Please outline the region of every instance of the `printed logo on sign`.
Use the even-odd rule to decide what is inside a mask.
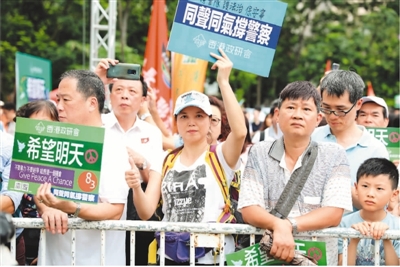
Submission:
[[[399,142],[400,138],[400,134],[397,132],[392,132],[391,134],[390,132],[389,139],[392,143],[395,143]]]
[[[322,253],[321,249],[320,249],[317,247],[313,247],[309,249],[307,254],[311,257],[317,261],[319,261],[322,257]]]
[[[194,38],[193,37],[194,42],[198,48],[205,45],[206,43],[207,42],[202,34],[199,35]]]
[[[85,152],[85,158],[86,162],[90,164],[95,164],[93,163],[97,162],[98,158],[98,152],[96,150],[90,149]]]
[[[26,146],[24,142],[19,142],[21,141],[17,140],[18,148],[18,152],[21,153]]]
[[[41,122],[39,122],[35,127],[35,128],[39,134],[43,132],[45,129],[45,127],[43,123]]]
[[[28,183],[16,182],[15,181],[14,189],[26,192],[30,191],[29,190],[29,185]]]
[[[98,180],[95,174],[89,171],[85,171],[87,172],[82,172],[79,176],[78,180],[78,184],[81,190],[85,192],[90,192],[94,190],[97,186],[98,182]]]

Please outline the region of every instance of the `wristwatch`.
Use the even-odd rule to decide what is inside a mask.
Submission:
[[[147,168],[147,161],[145,158],[144,161],[141,166],[138,167],[138,169],[142,171],[143,170]]]
[[[79,214],[81,207],[81,203],[80,202],[76,202],[77,205],[75,213],[73,214],[73,218],[77,218]]]
[[[296,219],[292,217],[288,217],[287,220],[291,223],[292,227],[292,233],[294,234],[298,233],[297,223]]]
[[[141,115],[140,118],[141,120],[145,120],[147,118],[151,116],[151,114],[149,113],[145,113]]]

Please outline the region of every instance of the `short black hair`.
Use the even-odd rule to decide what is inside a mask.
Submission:
[[[37,101],[32,101],[25,104],[18,109],[16,113],[16,117],[14,119],[15,122],[17,117],[30,118],[32,115],[37,113],[41,111],[46,113],[50,116],[52,120],[57,121],[59,121],[58,112],[55,104],[48,100],[35,100]]]
[[[272,116],[274,116],[275,112],[275,110],[278,106],[279,108],[279,99],[275,99],[271,104],[270,109],[270,113],[268,113]]]
[[[101,114],[104,107],[105,97],[105,91],[104,84],[97,74],[91,71],[85,70],[70,70],[65,72],[61,75],[60,80],[68,78],[77,80],[77,91],[83,94],[86,99],[93,96],[96,97],[98,104],[98,109]]]
[[[255,109],[253,110],[256,110],[260,112],[261,110],[261,106],[257,106],[253,108]]]
[[[358,100],[362,98],[364,89],[365,88],[365,84],[360,75],[353,71],[347,70],[333,70],[324,77],[320,85],[321,95],[322,96],[325,90],[329,96],[334,96],[339,97],[343,95],[347,91],[349,94],[349,101],[353,104],[357,102]]]
[[[385,158],[369,158],[362,163],[358,169],[357,174],[357,183],[361,177],[366,176],[371,176],[375,177],[379,175],[388,175],[389,181],[391,181],[392,188],[393,190],[397,189],[399,180],[399,173],[394,163],[389,160]]]
[[[144,80],[143,76],[141,75],[140,74],[140,79],[139,79],[142,85],[143,93],[142,91],[142,96],[146,97],[147,96],[148,86],[147,84]],[[109,89],[111,93],[113,86],[113,84],[109,84]]]
[[[321,97],[314,85],[313,85],[308,81],[296,81],[291,83],[290,83],[281,91],[279,99],[278,106],[280,108],[282,104],[283,101],[287,99],[291,100],[295,100],[299,99],[306,100],[312,98],[317,109],[317,112],[321,111],[320,110],[321,101]]]
[[[2,109],[10,111],[13,110],[15,111],[16,109],[15,104],[10,102],[6,103],[1,107]]]

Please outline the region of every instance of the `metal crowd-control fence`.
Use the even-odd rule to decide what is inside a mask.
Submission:
[[[197,223],[179,223],[144,221],[128,221],[116,220],[94,221],[87,221],[80,219],[68,219],[68,228],[72,231],[71,244],[71,265],[75,265],[76,238],[75,233],[75,229],[99,230],[101,237],[101,265],[105,265],[105,231],[110,230],[131,231],[130,240],[131,245],[130,252],[131,259],[130,265],[135,267],[135,231],[160,231],[160,265],[165,266],[165,232],[190,232],[190,266],[195,266],[195,247],[214,247],[224,251],[225,235],[235,234],[250,235],[250,244],[253,245],[255,241],[255,235],[261,235],[263,230],[244,224]],[[347,238],[365,238],[356,230],[349,228],[331,228],[297,235],[295,237],[311,237],[313,241],[317,241],[321,237],[343,238],[343,266],[347,266]],[[41,232],[40,242],[45,242],[45,235],[48,234],[43,228],[44,224],[42,219],[13,218],[13,222],[17,228],[33,228],[42,229]],[[400,230],[387,230],[382,239],[400,240]],[[11,252],[14,259],[16,252],[16,239],[15,235],[11,241]],[[380,258],[379,249],[380,246],[375,245],[375,265],[379,265]],[[223,267],[225,259],[224,253],[220,253],[219,265]],[[42,249],[39,257],[45,258],[46,249]],[[47,263],[43,262],[44,266]]]

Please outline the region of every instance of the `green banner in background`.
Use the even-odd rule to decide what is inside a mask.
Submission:
[[[233,253],[226,255],[226,261],[228,266],[255,266],[284,265],[290,265],[283,261],[277,260],[273,258],[268,258],[265,251],[261,250],[258,243]],[[315,241],[311,241],[295,240],[296,250],[317,260],[318,266],[327,266],[326,251],[326,246],[325,242]]]
[[[97,203],[99,190],[101,165],[105,129],[100,127],[93,127],[49,121],[36,120],[23,118],[17,118],[16,130],[15,134],[9,184],[8,189],[11,190],[35,195],[40,185],[47,182],[52,184],[51,192],[58,198],[76,201],[86,203]]]
[[[377,139],[383,143],[386,147],[388,151],[390,160],[392,161],[395,160],[400,160],[400,129],[398,128],[393,127],[381,128],[377,128],[367,127],[368,131]]]
[[[27,54],[16,52],[15,68],[16,76],[16,107],[17,109],[21,106],[28,102],[36,100],[49,99],[49,92],[52,88],[52,72],[51,61],[46,59]]]

